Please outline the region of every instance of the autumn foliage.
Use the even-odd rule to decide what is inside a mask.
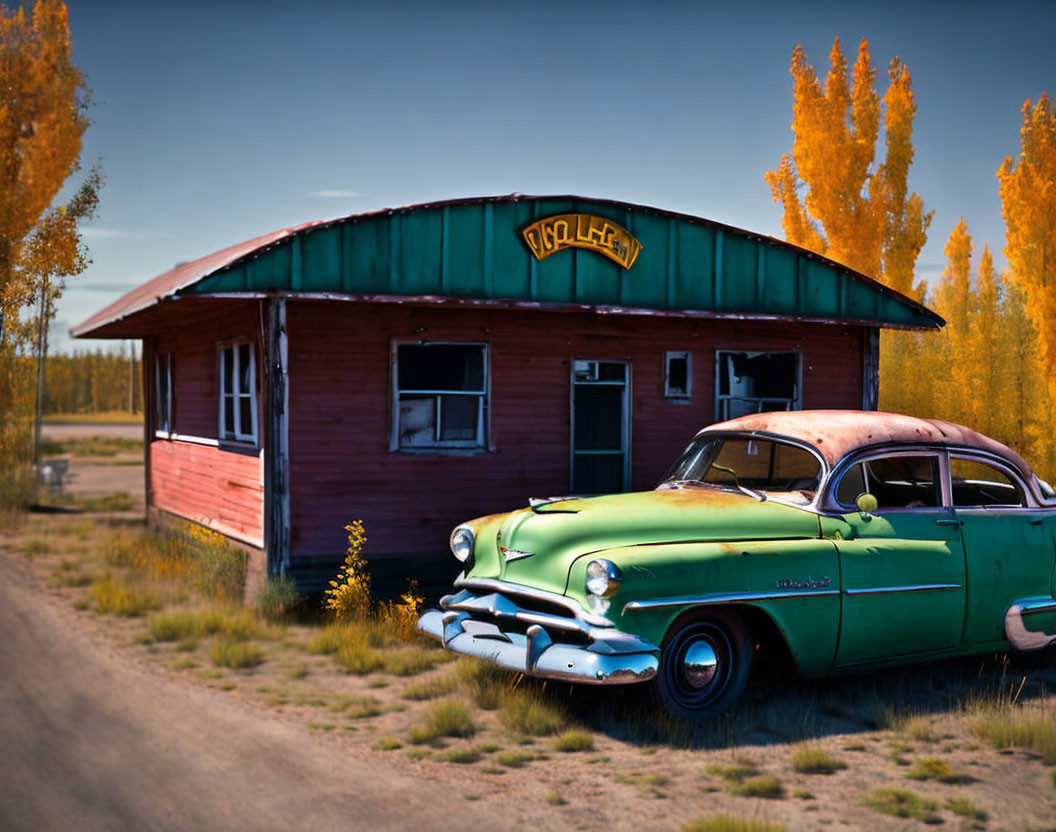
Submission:
[[[896,57],[888,66],[889,87],[881,100],[875,89],[876,72],[871,63],[867,40],[862,40],[851,72],[836,38],[830,56],[831,66],[823,87],[800,46],[793,51],[791,71],[794,80],[793,153],[783,156],[777,169],[765,174],[775,202],[782,204],[784,233],[790,242],[821,253],[856,270],[879,279],[902,293],[921,296],[922,288],[913,284],[913,265],[926,240],[932,213],[925,213],[920,196],[908,192],[907,177],[914,156],[910,136],[916,111],[908,68]],[[884,160],[874,165],[881,122],[885,130]]]
[[[0,7],[0,246],[0,465],[7,474],[0,502],[18,501],[26,481],[29,439],[28,417],[32,399],[32,379],[27,377],[25,361],[18,360],[50,314],[64,278],[82,271],[87,262],[77,231],[77,221],[92,214],[102,178],[93,170],[66,205],[53,205],[56,196],[68,178],[78,170],[82,136],[88,125],[86,90],[82,73],[72,62],[72,46],[65,4],[59,0],[37,0],[29,14]]]
[[[880,408],[963,423],[1005,442],[1028,459],[1044,478],[1056,479],[1056,444],[1051,417],[1056,403],[1056,259],[1056,118],[1047,95],[1024,105],[1020,156],[1005,159],[997,173],[1007,233],[1005,249],[1009,273],[998,274],[988,245],[973,262],[974,241],[963,218],[952,228],[943,250],[947,262],[937,286],[916,280],[914,268],[932,218],[918,194],[908,192],[908,172],[914,153],[910,136],[916,111],[908,68],[897,57],[889,63],[887,91],[879,98],[866,40],[862,39],[854,67],[849,71],[838,40],[834,43],[824,89],[800,46],[793,51],[791,70],[794,81],[793,152],[765,176],[775,202],[782,204],[785,239],[845,264],[933,307],[948,323],[940,332],[884,332],[881,341]],[[878,164],[875,157],[882,122],[884,155]]]

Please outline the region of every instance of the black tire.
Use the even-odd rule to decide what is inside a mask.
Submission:
[[[711,610],[684,617],[674,624],[662,642],[659,672],[651,684],[654,699],[674,715],[698,719],[711,718],[726,710],[742,693],[748,681],[754,651],[746,625],[735,613],[719,610]]]

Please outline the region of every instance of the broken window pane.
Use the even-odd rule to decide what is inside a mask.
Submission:
[[[433,447],[472,448],[485,446],[483,415],[486,408],[485,349],[482,345],[438,344],[404,344],[397,347],[396,390],[398,415],[397,436],[394,445],[400,448],[428,448]]]
[[[688,398],[690,394],[690,356],[688,352],[666,352],[665,357],[666,362],[665,383],[665,396],[669,398]]]
[[[779,410],[790,410],[798,407],[799,354],[795,352],[780,352],[772,353],[719,351],[718,355],[717,402],[717,419],[724,420],[751,413]]]

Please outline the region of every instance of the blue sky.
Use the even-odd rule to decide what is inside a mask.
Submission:
[[[73,342],[65,332],[128,289],[182,262],[270,230],[305,221],[438,199],[502,193],[572,193],[626,200],[694,214],[781,237],[780,214],[762,177],[792,144],[790,53],[798,42],[822,76],[835,35],[852,62],[860,37],[868,37],[884,91],[887,61],[899,54],[911,69],[918,108],[910,184],[936,213],[917,273],[931,278],[941,270],[943,243],[962,214],[980,252],[985,240],[1002,266],[1003,228],[995,172],[1005,155],[1017,153],[1021,104],[1045,90],[1056,96],[1056,3],[901,2],[857,3],[491,2],[245,2],[68,0],[76,63],[87,73],[95,104],[82,158],[88,164],[101,159],[107,181],[97,218],[84,232],[94,263],[70,284],[59,308],[53,342],[57,350],[92,348],[101,342]]]

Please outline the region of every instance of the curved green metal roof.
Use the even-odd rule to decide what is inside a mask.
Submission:
[[[284,294],[296,296],[428,301],[551,308],[587,308],[605,311],[844,322],[895,328],[938,329],[945,321],[919,303],[827,258],[775,239],[697,217],[610,200],[577,197],[512,195],[440,202],[347,217],[276,232],[184,266],[179,280],[164,281],[172,272],[129,294],[150,295],[153,303],[186,296]],[[527,248],[520,230],[539,219],[569,213],[597,215],[625,227],[643,246],[630,270],[593,251],[571,247],[538,261]],[[107,327],[140,311],[116,302],[76,329],[75,334],[105,336]]]

